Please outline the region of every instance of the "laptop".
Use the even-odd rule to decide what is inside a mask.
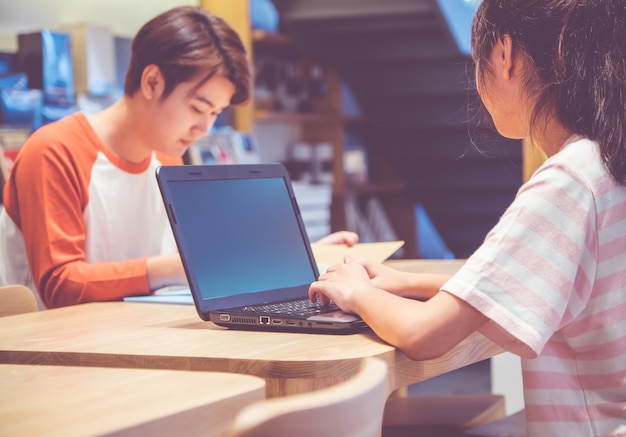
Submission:
[[[157,169],[156,176],[185,271],[196,310],[202,319],[229,328],[255,330],[328,333],[349,333],[363,331],[367,326],[357,315],[345,313],[332,304],[327,306],[308,301],[308,288],[319,276],[318,269],[286,169],[282,164],[238,164],[234,165],[196,165],[162,166]]]

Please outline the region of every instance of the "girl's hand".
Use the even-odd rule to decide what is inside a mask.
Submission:
[[[356,311],[356,302],[358,298],[358,288],[367,287],[371,288],[372,284],[367,272],[364,267],[347,256],[345,264],[337,264],[329,267],[326,273],[320,276],[317,282],[312,283],[309,289],[309,297],[312,302],[316,302],[319,298],[325,304],[329,304],[331,300],[340,308],[345,311],[355,313]]]
[[[367,259],[357,259],[355,261],[364,267],[374,287],[385,290],[394,294],[402,295],[407,285],[409,275],[405,272],[400,271]]]

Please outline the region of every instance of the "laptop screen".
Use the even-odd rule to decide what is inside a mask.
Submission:
[[[307,251],[308,240],[304,238],[286,181],[283,177],[168,181],[170,195],[168,200],[175,216],[182,243],[185,247],[181,252],[189,275],[193,278],[203,300],[246,293],[306,286],[315,280],[315,272]]]

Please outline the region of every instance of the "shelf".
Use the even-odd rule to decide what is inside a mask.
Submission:
[[[265,31],[254,30],[252,33],[252,43],[254,48],[253,51],[257,53],[268,53],[281,54],[286,57],[291,58],[297,55],[298,51],[289,36],[284,34],[275,34],[264,32]]]
[[[363,119],[359,116],[343,116],[343,121],[346,125],[353,126],[358,126],[362,124],[363,124]]]
[[[340,194],[347,196],[354,195],[375,195],[394,194],[403,192],[405,188],[403,184],[381,184],[371,183],[360,186],[347,186],[341,190],[337,190],[339,195]]]
[[[291,38],[287,34],[274,33],[270,33],[260,30],[252,30],[252,39],[253,43],[267,44],[271,44],[277,46],[291,46],[292,44]]]
[[[305,123],[335,123],[358,124],[362,120],[358,117],[349,117],[335,114],[314,112],[308,113],[298,113],[286,111],[276,111],[257,109],[254,112],[255,121],[260,122],[282,122]]]

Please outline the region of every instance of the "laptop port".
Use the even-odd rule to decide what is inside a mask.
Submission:
[[[282,320],[280,319],[272,319],[272,324],[275,325],[280,325],[282,324]]]
[[[286,323],[288,325],[296,325],[296,322],[291,320],[287,320]]]
[[[220,321],[229,322],[230,320],[230,314],[220,314],[219,319],[220,317]]]
[[[259,324],[265,325],[270,323],[270,317],[268,316],[260,316],[259,322],[261,323]]]

